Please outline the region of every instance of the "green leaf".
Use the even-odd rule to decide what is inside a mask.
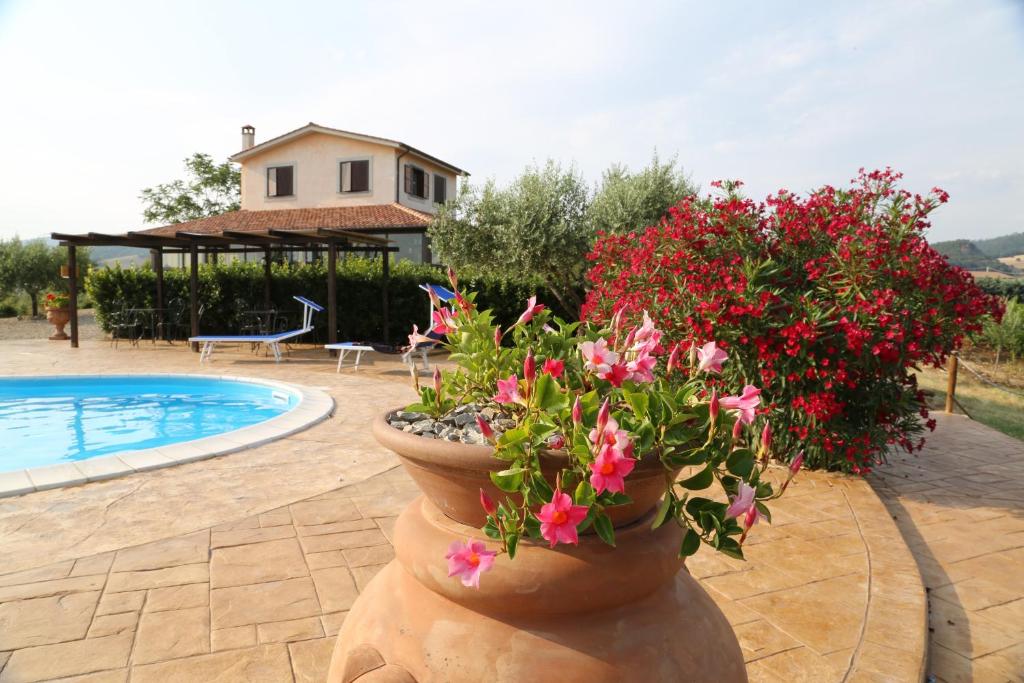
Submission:
[[[730,453],[726,461],[726,466],[729,471],[744,480],[749,477],[756,463],[754,454],[749,449],[736,449]]]
[[[600,513],[595,516],[594,522],[595,530],[603,542],[615,548],[614,528],[610,518],[605,513]]]
[[[519,534],[513,533],[507,534],[506,540],[507,548],[510,559],[514,559],[519,539]]]
[[[490,472],[490,478],[495,485],[501,490],[510,493],[519,491],[523,480],[524,468],[513,468],[495,472]]]
[[[757,500],[755,503],[757,509],[761,515],[765,517],[765,518],[770,525],[771,522],[771,513],[769,508],[763,503]]]
[[[692,529],[688,529],[685,535],[680,548],[679,555],[680,558],[685,558],[695,553],[700,548],[700,536]]]
[[[733,538],[720,536],[717,540],[716,545],[717,550],[733,558],[742,560],[745,559],[740,544]]]
[[[686,489],[696,490],[700,490],[708,488],[714,480],[712,467],[707,466],[697,474],[678,483]]]
[[[582,532],[588,529],[594,522],[595,518],[598,513],[596,507],[590,507],[587,515],[577,528],[578,532]]]
[[[610,493],[606,493],[602,495],[603,501],[605,505],[626,505],[632,503],[633,499],[624,493],[618,492]]]
[[[538,539],[542,538],[539,521],[533,514],[529,514],[524,522],[524,528],[529,538]]]
[[[546,502],[550,501],[553,496],[553,491],[544,477],[540,474],[534,471],[531,475],[531,479],[534,489],[541,498]]]
[[[487,522],[483,528],[484,532],[488,537],[496,540],[500,538],[501,535],[493,519],[494,518],[489,517]]]
[[[530,440],[530,434],[527,428],[523,426],[520,426],[503,433],[498,442],[499,447],[508,447],[523,444]]]
[[[545,412],[556,412],[565,408],[567,404],[567,396],[561,392],[561,388],[556,380],[550,375],[545,373],[539,376],[534,387],[536,405]]]
[[[590,483],[584,480],[579,483],[574,493],[574,502],[578,505],[592,506],[596,499],[596,495],[594,490]]]
[[[654,442],[655,436],[655,428],[648,420],[642,423],[637,431],[638,437],[637,449],[642,453],[649,451]]]
[[[651,529],[653,530],[658,528],[665,523],[674,512],[675,508],[675,500],[671,492],[667,492],[663,498],[655,516],[652,522]]]
[[[642,420],[648,418],[649,397],[646,393],[638,392],[625,392],[625,397],[635,415]]]

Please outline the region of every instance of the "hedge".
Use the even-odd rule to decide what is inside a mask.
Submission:
[[[200,325],[202,334],[238,333],[243,311],[264,308],[264,276],[262,263],[233,262],[228,264],[204,264],[199,269],[199,301],[206,306]],[[382,268],[379,259],[351,258],[339,261],[337,273],[338,340],[378,342],[382,340]],[[155,306],[155,273],[148,264],[134,269],[108,268],[93,270],[87,277],[86,290],[95,302],[97,320],[104,331],[110,332],[111,317],[123,308],[146,308]],[[404,261],[391,267],[389,285],[389,330],[391,344],[402,345],[414,322],[422,328],[428,323],[429,302],[426,293],[418,287],[424,283],[446,284],[446,275],[436,267]],[[530,277],[514,280],[491,276],[485,272],[459,271],[460,284],[477,294],[477,303],[481,308],[493,310],[497,319],[507,324],[514,322],[523,310],[528,298],[544,289],[539,281]],[[301,318],[301,306],[291,298],[294,294],[304,296],[323,305],[327,304],[326,265],[322,260],[307,264],[272,264],[272,307],[288,315],[292,325]],[[189,274],[187,269],[167,269],[164,274],[165,306],[177,299],[188,304]],[[310,341],[324,342],[326,338],[327,314],[323,312],[314,317],[315,334]]]
[[[1002,279],[981,277],[976,279],[976,283],[981,289],[987,293],[1002,297],[1016,299],[1017,301],[1024,302],[1024,279]]]

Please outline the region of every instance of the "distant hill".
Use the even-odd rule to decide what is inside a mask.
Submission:
[[[996,259],[1024,254],[1024,232],[1021,232],[993,238],[972,241],[979,250],[985,254]]]
[[[1008,264],[1000,261],[981,250],[976,243],[969,240],[955,240],[950,241],[931,243],[932,247],[947,258],[950,263],[971,271],[984,271],[989,270],[1014,275],[1019,274],[1019,270]]]
[[[90,248],[90,258],[94,264],[114,267],[118,263],[124,268],[136,266],[149,262],[150,258],[150,253],[148,249],[118,246],[99,246]]]

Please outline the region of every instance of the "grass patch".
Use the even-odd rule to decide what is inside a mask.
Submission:
[[[1024,397],[1006,392],[981,382],[965,369],[961,368],[958,374],[956,397],[972,418],[1007,435],[1024,440]],[[923,389],[933,392],[934,397],[929,400],[930,409],[942,410],[946,400],[947,373],[941,370],[927,369],[917,374],[919,384]],[[1016,387],[1009,388],[1020,395],[1024,391]]]

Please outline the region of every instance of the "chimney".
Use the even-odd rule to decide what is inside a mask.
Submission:
[[[244,125],[242,128],[242,151],[247,150],[254,146],[255,130],[253,126],[249,125]]]

